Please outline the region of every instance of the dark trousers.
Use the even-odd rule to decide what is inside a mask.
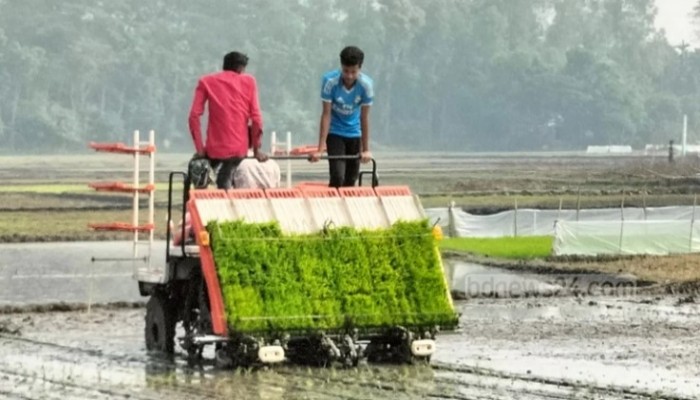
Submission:
[[[337,188],[342,187],[354,186],[359,176],[360,162],[359,158],[352,160],[329,160],[329,167],[330,179],[329,186]],[[352,155],[360,155],[361,138],[347,138],[330,133],[327,137],[326,143],[328,156]]]
[[[233,172],[244,158],[234,157],[233,158],[223,159],[210,159],[210,163],[213,170],[217,171],[216,182],[218,189],[225,189],[227,190],[232,188]]]

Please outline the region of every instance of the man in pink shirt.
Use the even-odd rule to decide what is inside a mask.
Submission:
[[[262,118],[259,106],[257,86],[254,76],[244,73],[249,57],[239,52],[232,52],[225,55],[223,62],[223,71],[203,76],[199,79],[195,92],[189,116],[189,126],[197,154],[210,160],[212,168],[217,169],[217,188],[228,189],[232,187],[232,172],[246,156],[249,148],[252,147],[256,159],[262,163],[268,159],[267,155],[260,151],[262,132]],[[206,103],[208,107],[208,123],[205,143],[203,143],[200,122],[204,110]]]

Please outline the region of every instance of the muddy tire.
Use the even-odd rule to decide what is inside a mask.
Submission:
[[[155,292],[150,298],[146,306],[145,331],[145,337],[146,347],[148,351],[166,354],[171,354],[174,352],[175,318],[172,308],[167,296],[160,292]]]

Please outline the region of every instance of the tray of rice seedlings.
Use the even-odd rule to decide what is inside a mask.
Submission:
[[[277,223],[252,224],[241,221],[225,222],[211,221],[207,227],[221,288],[230,333],[336,332],[352,330],[369,331],[397,327],[416,329],[431,328],[450,329],[456,326],[457,318],[449,293],[435,239],[427,220],[407,222],[398,222],[386,229],[360,230],[350,227],[328,228],[314,234],[284,234]]]

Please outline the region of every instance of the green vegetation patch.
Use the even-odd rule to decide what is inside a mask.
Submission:
[[[485,256],[509,259],[527,259],[544,258],[550,255],[552,251],[553,237],[549,236],[530,236],[526,237],[477,238],[447,238],[440,243],[441,250],[453,250],[467,252]]]
[[[344,227],[306,235],[284,235],[277,223],[250,224],[239,221],[221,223],[213,221],[208,226],[230,328],[236,332],[325,330],[329,331],[353,328],[377,328],[391,326],[429,326],[454,327],[457,321],[446,284],[436,242],[426,221],[397,223],[389,229],[368,231]]]

